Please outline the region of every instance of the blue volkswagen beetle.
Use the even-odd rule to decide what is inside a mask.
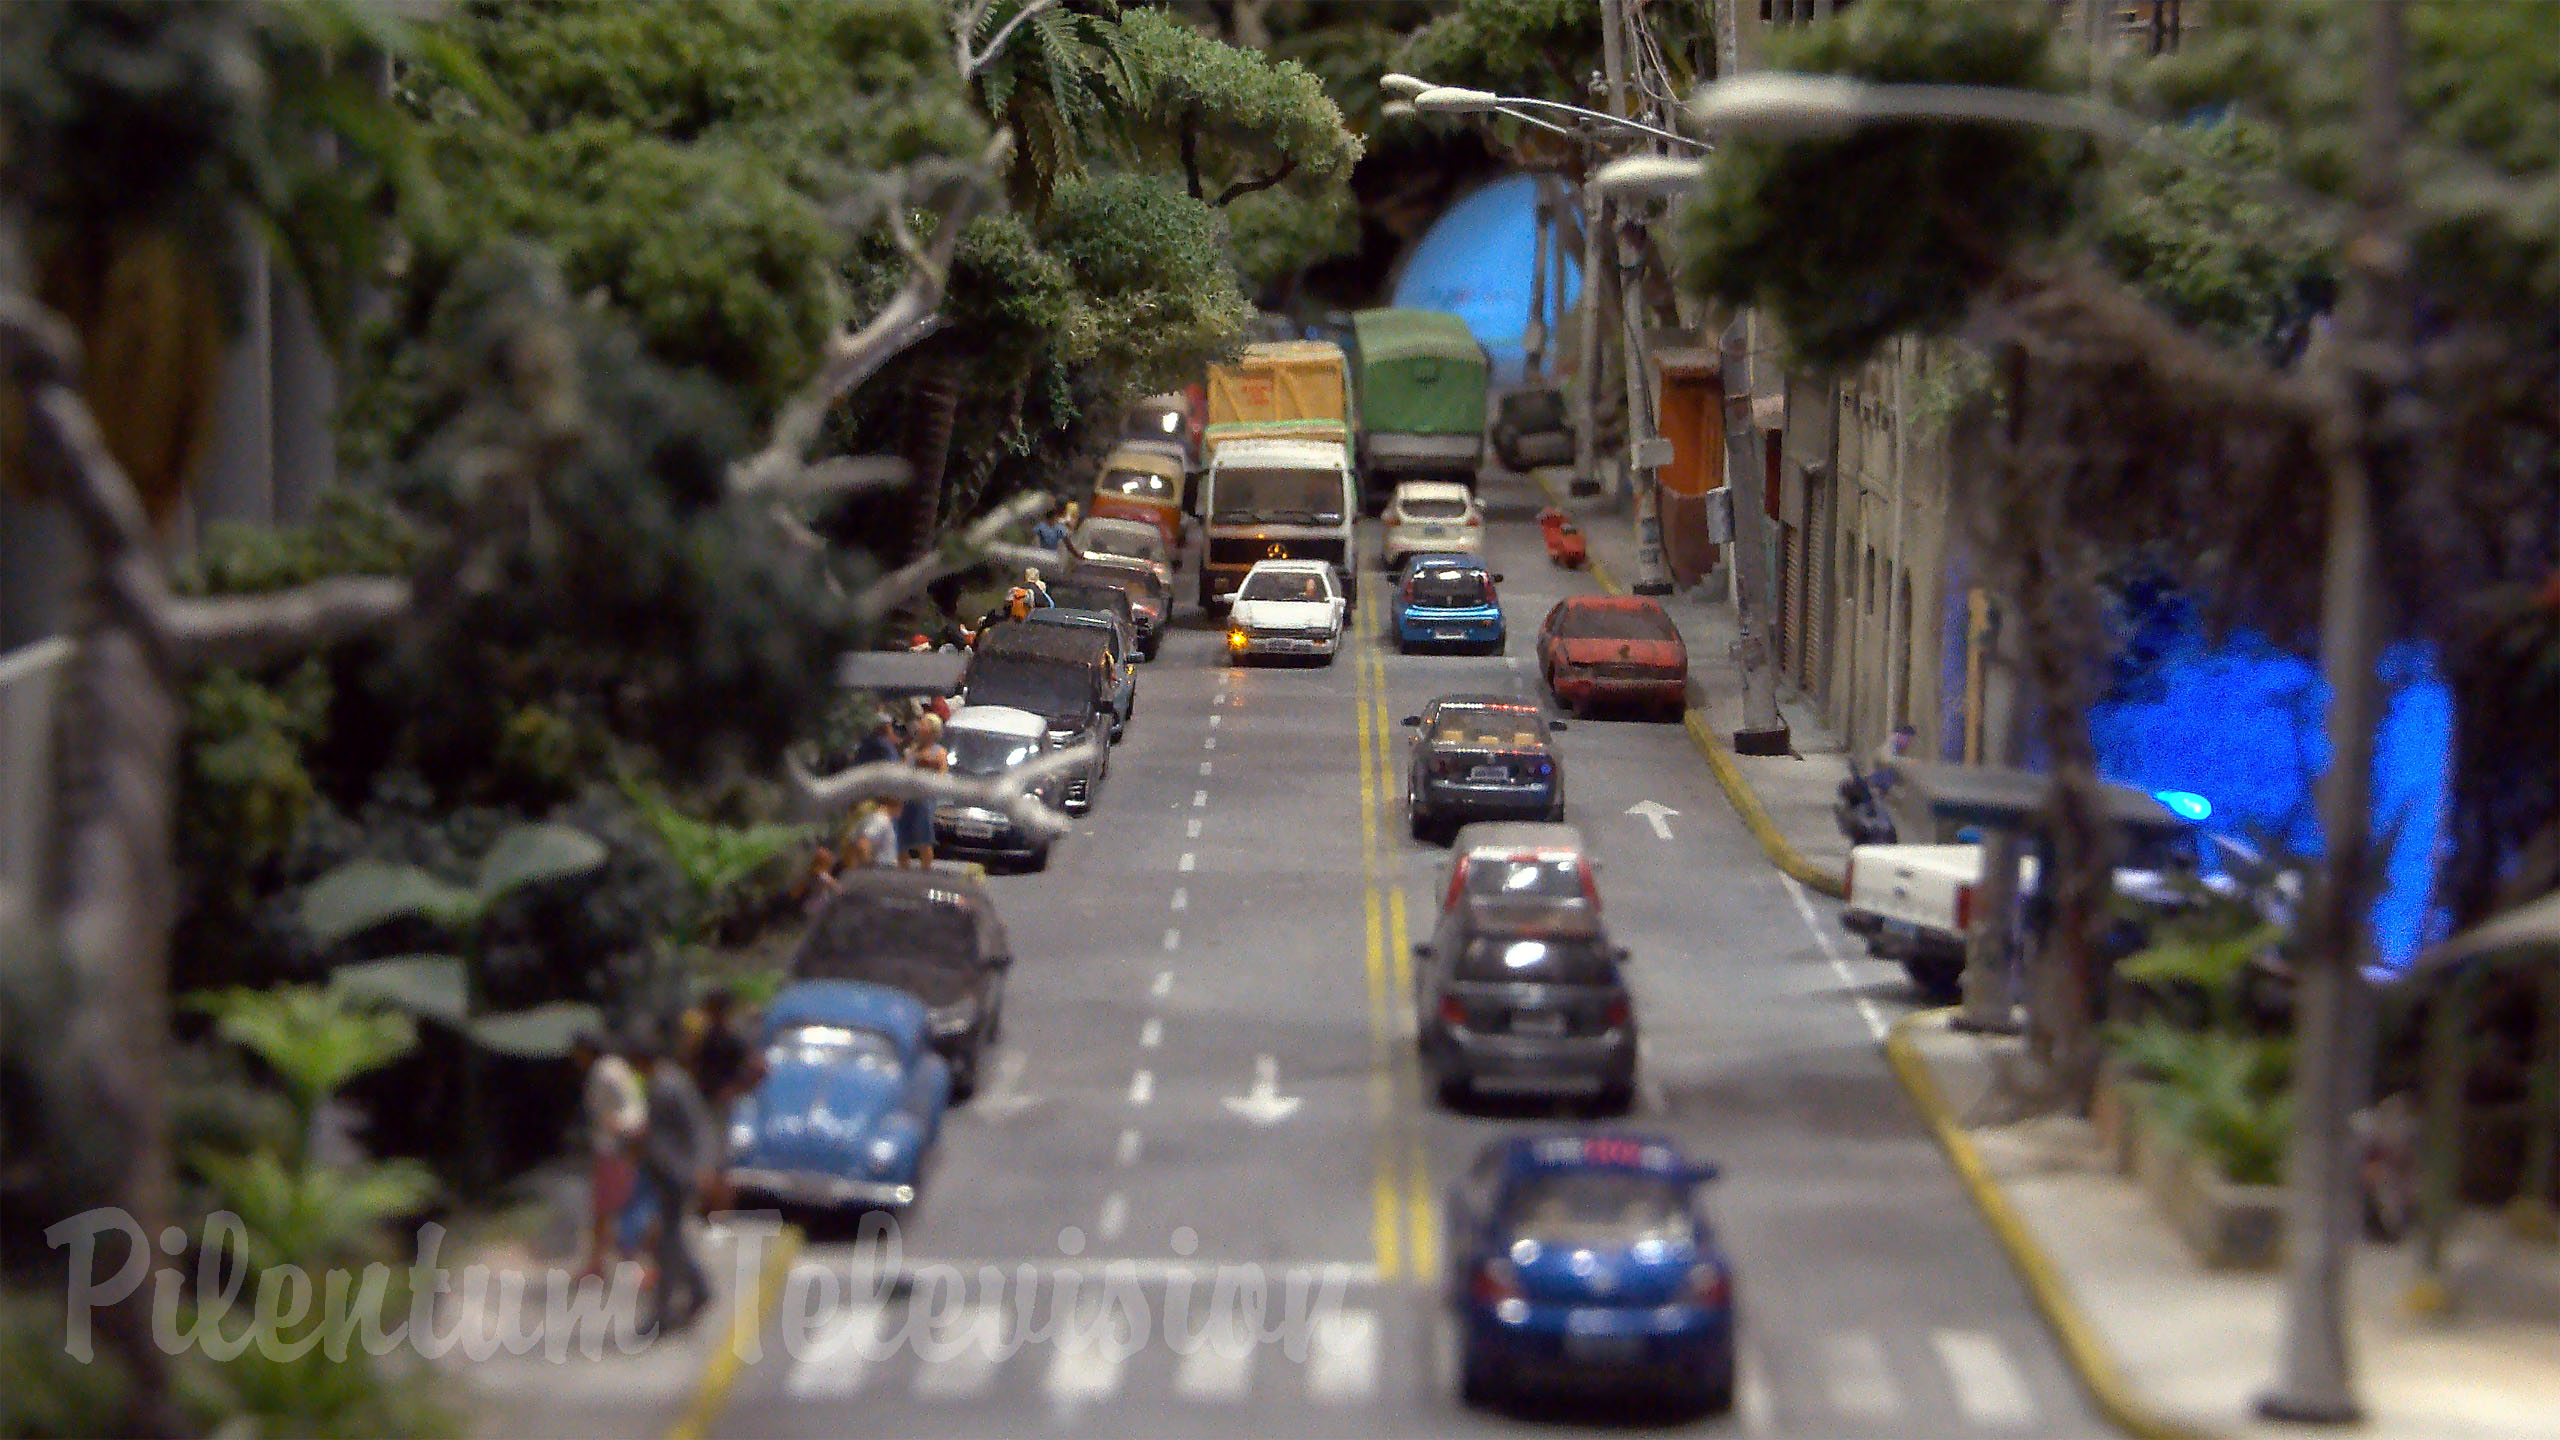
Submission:
[[[768,1006],[760,1035],[766,1073],[753,1094],[740,1101],[730,1122],[728,1177],[740,1195],[824,1207],[900,1208],[913,1203],[950,1097],[951,1077],[946,1062],[933,1051],[926,1004],[901,991],[870,983],[824,980],[790,984]]]
[[[1489,571],[1477,557],[1465,554],[1432,552],[1413,555],[1394,594],[1390,619],[1400,653],[1424,647],[1474,647],[1491,654],[1504,650],[1508,636],[1496,586],[1502,577]]]
[[[1736,1318],[1731,1271],[1698,1201],[1698,1192],[1717,1172],[1684,1156],[1670,1141],[1652,1137],[1565,1134],[1500,1138],[1482,1148],[1469,1172],[1452,1185],[1447,1203],[1448,1299],[1461,1340],[1462,1396],[1471,1404],[1494,1403],[1531,1387],[1653,1387],[1686,1406],[1716,1414],[1730,1409],[1734,1394]]]

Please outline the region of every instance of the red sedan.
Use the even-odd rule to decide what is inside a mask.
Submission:
[[[1559,705],[1581,718],[1601,708],[1640,708],[1657,718],[1678,721],[1686,711],[1687,654],[1677,627],[1655,601],[1641,596],[1578,596],[1561,601],[1547,614],[1538,634],[1537,648],[1542,675]]]

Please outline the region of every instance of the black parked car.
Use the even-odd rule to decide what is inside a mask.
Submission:
[[[1611,942],[1596,912],[1586,905],[1554,902],[1487,902],[1469,898],[1444,914],[1430,940],[1416,945],[1418,1045],[1445,1104],[1461,1104],[1475,1091],[1496,1089],[1591,1096],[1604,1112],[1623,1113],[1632,1101],[1637,1061],[1637,1037],[1631,994],[1620,971],[1628,953]]]
[[[1128,592],[1110,583],[1103,577],[1082,573],[1045,582],[1056,607],[1100,611],[1110,616],[1123,637],[1122,650],[1125,655],[1142,651],[1141,629],[1132,597]]]
[[[984,632],[968,665],[960,692],[965,705],[1003,705],[1041,715],[1046,725],[1046,749],[1053,751],[1089,742],[1093,752],[1084,767],[1068,775],[1061,802],[1073,814],[1089,810],[1107,773],[1113,724],[1117,717],[1117,687],[1105,652],[1097,641],[1066,628],[1005,622]]]
[[[965,1099],[975,1088],[985,1050],[1000,1034],[1005,977],[1013,961],[1006,933],[977,878],[964,872],[875,868],[845,872],[838,893],[822,910],[790,965],[794,980],[858,980],[906,991],[927,1005],[933,1044],[951,1067],[953,1101]]]
[[[1171,602],[1169,589],[1146,562],[1088,554],[1077,561],[1065,583],[1070,587],[1097,585],[1121,592],[1131,608],[1141,655],[1152,661],[1161,649]],[[1053,580],[1050,594],[1061,604],[1076,603],[1065,598],[1072,592]]]
[[[1563,820],[1565,800],[1563,761],[1552,745],[1551,734],[1566,729],[1564,722],[1548,720],[1537,707],[1506,696],[1457,695],[1436,699],[1419,715],[1405,717],[1404,725],[1418,729],[1408,762],[1408,810],[1412,834],[1418,839],[1447,838],[1463,823],[1476,820]]]

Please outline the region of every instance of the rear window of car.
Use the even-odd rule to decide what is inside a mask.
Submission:
[[[1104,473],[1097,483],[1097,491],[1104,494],[1121,495],[1145,499],[1158,500],[1171,498],[1172,486],[1166,477],[1143,471],[1115,469]]]
[[[1502,749],[1544,746],[1548,740],[1544,719],[1535,711],[1514,707],[1469,706],[1442,708],[1434,718],[1429,734],[1433,743],[1446,746]]]
[[[1266,571],[1249,575],[1235,598],[1248,601],[1323,601],[1331,598],[1324,579],[1312,573],[1288,571]]]
[[[1558,633],[1569,639],[1638,640],[1676,640],[1680,638],[1677,629],[1663,612],[1652,608],[1590,607],[1577,606],[1568,609],[1559,624]]]
[[[1399,507],[1403,515],[1409,519],[1435,520],[1463,518],[1467,510],[1466,502],[1453,498],[1409,498],[1402,501]]]
[[[1455,570],[1422,571],[1411,578],[1409,594],[1413,602],[1420,605],[1446,607],[1482,605],[1489,599],[1489,588],[1486,578],[1478,573]]]
[[[1603,984],[1615,978],[1615,968],[1601,942],[1586,938],[1563,938],[1516,935],[1486,935],[1470,939],[1456,972],[1459,979],[1467,981],[1586,985]]]
[[[1088,552],[1144,559],[1154,559],[1164,548],[1160,537],[1147,533],[1095,529],[1087,531],[1080,544]]]
[[[1546,1173],[1528,1178],[1513,1192],[1506,1216],[1511,1237],[1552,1248],[1631,1249],[1641,1245],[1696,1246],[1701,1238],[1680,1186],[1659,1176],[1629,1171],[1594,1171]]]
[[[1472,856],[1467,863],[1466,893],[1482,899],[1513,900],[1546,899],[1577,902],[1585,898],[1580,863],[1569,856]]]

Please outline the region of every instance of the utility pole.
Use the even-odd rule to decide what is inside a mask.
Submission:
[[[1612,205],[1615,245],[1613,286],[1618,296],[1627,419],[1625,472],[1637,534],[1639,574],[1632,587],[1638,594],[1667,595],[1674,588],[1662,559],[1657,483],[1657,468],[1668,461],[1668,445],[1656,432],[1645,330],[1642,274],[1644,241],[1641,222],[1636,219],[1636,201]],[[1633,120],[1632,92],[1627,73],[1630,15],[1627,0],[1603,0],[1604,60],[1610,115]],[[1656,149],[1649,141],[1641,143],[1642,150]]]
[[[1533,233],[1534,255],[1530,284],[1529,315],[1523,336],[1524,382],[1534,382],[1542,378],[1547,340],[1547,296],[1546,279],[1554,218],[1553,179],[1542,172],[1534,177]]]
[[[1765,628],[1772,592],[1767,541],[1765,465],[1753,418],[1753,399],[1749,382],[1749,324],[1737,315],[1723,332],[1721,360],[1726,448],[1726,487],[1732,510],[1734,582],[1737,634],[1732,654],[1743,676],[1743,719],[1733,738],[1734,749],[1741,754],[1777,755],[1790,753],[1790,732],[1777,706],[1773,660]]]
[[[2349,1121],[2365,1079],[2362,1040],[2370,999],[2362,973],[2375,858],[2369,832],[2374,735],[2382,698],[2376,668],[2383,615],[2374,569],[2376,511],[2385,473],[2403,464],[2412,429],[2404,390],[2413,374],[2401,166],[2404,138],[2405,0],[2372,3],[2359,213],[2345,250],[2346,274],[2330,366],[2338,414],[2326,448],[2329,512],[2323,599],[2322,669],[2331,691],[2327,723],[2331,759],[2320,794],[2327,872],[2307,916],[2309,945],[2298,980],[2294,1125],[2287,1157],[2288,1222],[2283,1337],[2277,1378],[2257,1407],[2269,1419],[2348,1425],[2361,1419],[2343,1304],[2356,1223],[2355,1157]]]
[[[1603,317],[1611,312],[1615,283],[1615,266],[1604,263],[1603,248],[1609,202],[1604,194],[1588,183],[1589,174],[1598,168],[1599,154],[1596,138],[1586,138],[1584,183],[1578,186],[1583,234],[1582,285],[1577,351],[1578,383],[1574,388],[1576,449],[1572,492],[1578,495],[1597,494],[1602,488],[1598,475],[1598,387],[1601,382],[1601,334]]]

